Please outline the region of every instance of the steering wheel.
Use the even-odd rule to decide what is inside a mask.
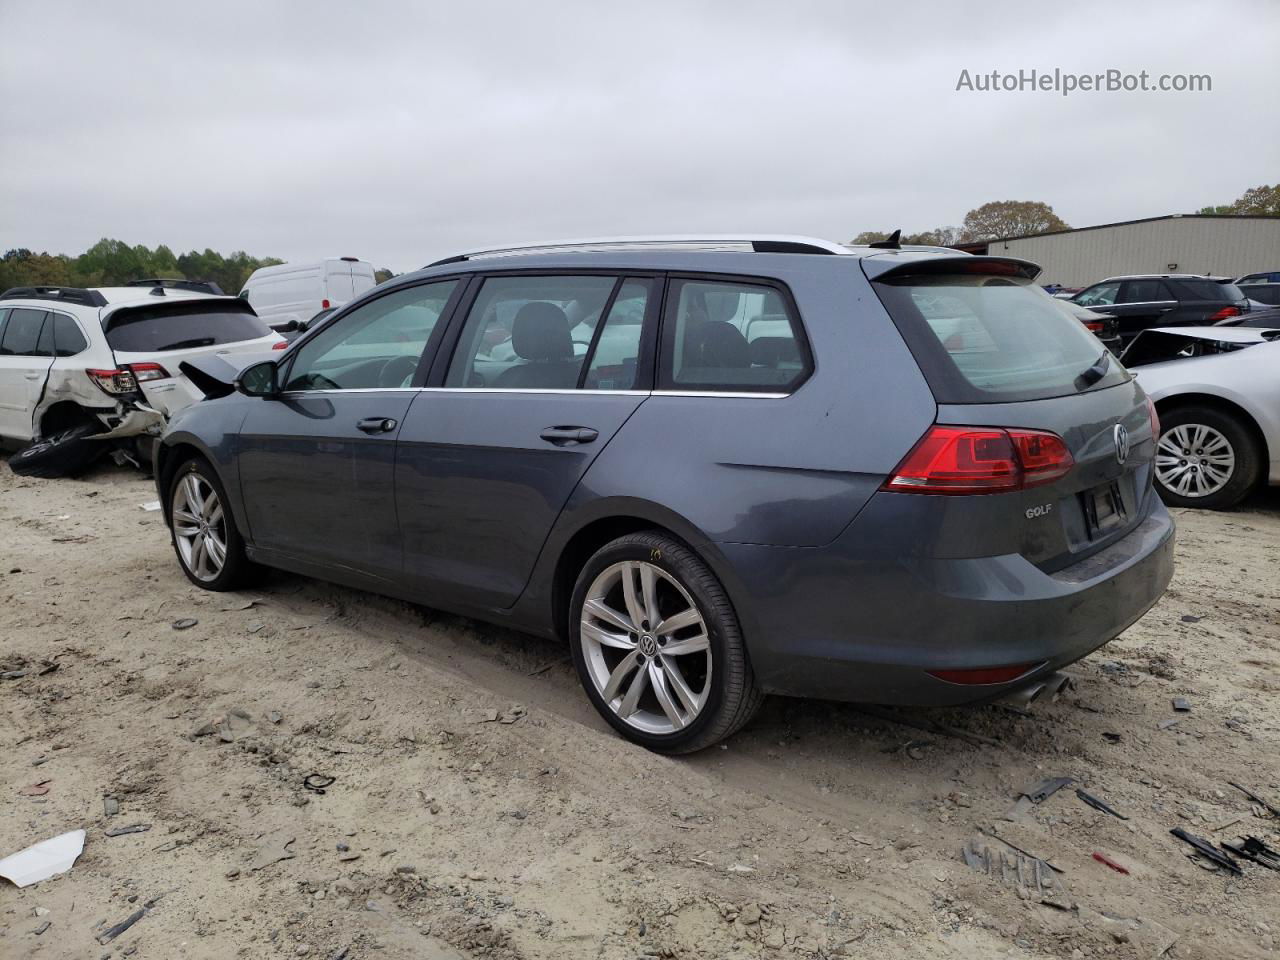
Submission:
[[[380,386],[390,388],[409,386],[416,372],[418,361],[416,357],[402,356],[389,360],[380,371],[378,379]]]

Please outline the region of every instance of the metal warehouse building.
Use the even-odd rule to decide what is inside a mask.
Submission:
[[[1043,284],[1060,284],[1067,287],[1081,287],[1111,276],[1150,273],[1182,273],[1237,277],[1253,272],[1280,270],[1280,217],[1229,215],[1170,215],[1028,236],[1004,238],[984,243],[957,244],[958,248],[972,253],[1011,256],[1036,262],[1044,269],[1037,281]]]

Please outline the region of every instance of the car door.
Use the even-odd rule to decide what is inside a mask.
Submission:
[[[403,544],[405,577],[424,597],[446,594],[457,603],[492,608],[508,607],[518,598],[557,516],[589,466],[648,395],[652,380],[653,342],[661,280],[651,275],[491,275],[475,282],[465,314],[453,323],[454,346],[447,370],[437,367],[438,385],[419,392],[401,432],[396,467],[396,502]]]
[[[16,307],[7,310],[7,315],[0,322],[0,436],[21,441],[31,440],[33,436],[33,413],[41,397],[54,358],[50,337],[47,346],[41,344],[41,335],[47,315],[45,310]]]
[[[1121,283],[1115,304],[1104,311],[1117,318],[1121,337],[1127,341],[1143,330],[1165,324],[1168,315],[1178,304],[1165,282],[1157,277],[1126,280]]]
[[[399,574],[401,556],[392,486],[397,442],[407,410],[445,327],[441,323],[461,286],[456,278],[397,288],[337,318],[299,343],[281,365],[279,396],[252,405],[241,427],[239,446],[240,481],[254,547],[309,562],[383,579]]]

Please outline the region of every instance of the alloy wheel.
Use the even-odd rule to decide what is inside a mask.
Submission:
[[[1156,452],[1155,469],[1157,478],[1164,487],[1177,495],[1188,498],[1206,497],[1223,489],[1232,478],[1236,465],[1235,452],[1227,438],[1219,431],[1205,424],[1185,423],[1171,428],[1160,436]]]
[[[600,697],[612,712],[628,725],[650,734],[670,734],[685,728],[699,716],[709,697],[713,664],[710,640],[705,621],[687,590],[670,574],[654,564],[642,561],[622,561],[609,566],[594,579],[583,601],[580,622],[580,641],[587,671]]]
[[[225,511],[216,492],[208,481],[197,472],[189,472],[179,484],[174,493],[171,514],[172,529],[180,556],[187,569],[202,582],[214,581],[222,571],[227,559],[227,536]]]

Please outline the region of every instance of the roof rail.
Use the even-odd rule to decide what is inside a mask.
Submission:
[[[176,289],[220,295],[224,295],[224,292],[216,282],[212,281],[183,279],[179,278],[157,278],[153,279],[141,279],[127,281],[124,285],[130,287],[150,287]]]
[[[470,250],[431,263],[427,267],[432,267],[482,258],[524,255],[551,252],[606,252],[612,249],[692,246],[704,249],[725,251],[745,247],[756,253],[790,253],[848,255],[852,252],[844,246],[830,241],[804,236],[782,235],[697,234],[661,236],[629,236],[535,242]]]
[[[49,286],[31,286],[10,288],[0,295],[0,300],[11,299],[28,299],[51,300],[95,307],[107,306],[107,301],[100,291],[82,288]]]

